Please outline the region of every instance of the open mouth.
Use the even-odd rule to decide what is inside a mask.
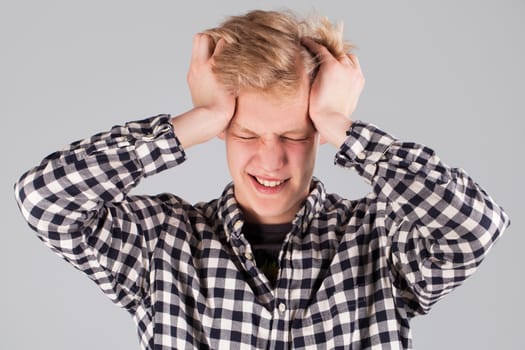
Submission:
[[[253,176],[258,183],[266,187],[273,188],[278,186],[285,182],[287,180],[268,180]]]
[[[289,179],[280,180],[274,179],[267,179],[252,175],[250,175],[250,176],[258,189],[262,190],[265,192],[271,192],[278,191]]]

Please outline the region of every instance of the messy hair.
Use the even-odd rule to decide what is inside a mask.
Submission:
[[[312,17],[305,19],[300,19],[289,11],[283,12],[255,10],[242,15],[230,17],[217,28],[207,29],[204,33],[210,35],[215,45],[222,37],[226,44],[223,50],[215,58],[214,72],[220,82],[237,95],[243,88],[249,88],[280,95],[291,95],[298,88],[305,71],[308,75],[311,83],[316,74],[320,63],[301,43],[302,37],[309,37],[326,47],[338,60],[350,51],[352,45],[343,39],[343,28],[341,23],[335,25],[323,17]]]

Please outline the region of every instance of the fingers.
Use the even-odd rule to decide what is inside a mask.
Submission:
[[[334,58],[327,48],[308,37],[303,37],[301,40],[302,43],[308,50],[319,58],[320,62],[326,62],[326,61]]]
[[[193,44],[191,57],[191,61],[197,63],[204,63],[208,61],[211,56],[213,52],[212,47],[212,38],[205,34],[199,33],[193,37]]]
[[[335,58],[327,48],[323,45],[318,43],[311,38],[307,37],[303,37],[301,41],[304,46],[312,53],[319,57],[320,62],[327,62],[327,61]],[[348,53],[340,59],[337,60],[341,63],[347,63],[355,66],[360,68],[359,62],[357,58],[354,54]]]
[[[193,41],[193,46],[192,50],[191,61],[195,63],[205,63],[209,61],[212,57],[217,55],[222,52],[226,44],[225,40],[221,38],[214,46],[213,40],[210,36],[206,34],[199,33],[194,36]]]
[[[215,56],[219,54],[223,51],[225,46],[226,46],[226,41],[222,38],[217,42],[213,52],[213,56]]]
[[[358,59],[356,55],[349,53],[346,55],[351,62],[355,67],[360,68],[360,64]]]

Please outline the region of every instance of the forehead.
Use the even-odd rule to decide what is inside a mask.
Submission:
[[[301,86],[297,90],[296,94],[289,96],[279,96],[255,90],[246,90],[240,91],[237,100],[236,112],[231,125],[235,125],[259,132],[280,132],[295,129],[308,128],[311,124],[308,112],[308,87]]]

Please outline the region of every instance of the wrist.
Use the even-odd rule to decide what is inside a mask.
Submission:
[[[229,120],[226,116],[226,114],[219,114],[216,110],[205,107],[196,107],[171,119],[174,131],[182,146],[185,149],[198,144],[206,142],[219,134],[226,128]]]
[[[319,117],[314,120],[314,124],[316,128],[320,134],[322,140],[331,144],[335,147],[338,148],[343,144],[347,137],[346,132],[352,125],[352,121],[342,114],[338,113],[330,113],[332,114],[327,114],[320,118]]]

